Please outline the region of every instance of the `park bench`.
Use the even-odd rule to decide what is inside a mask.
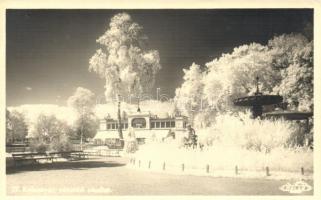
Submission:
[[[12,154],[13,159],[15,164],[15,166],[28,162],[32,164],[36,164],[40,163],[40,160],[44,160],[54,162],[54,159],[65,158],[69,160],[82,159],[88,158],[88,154],[82,151],[70,151],[66,152],[58,152],[38,153],[16,153]]]
[[[54,157],[46,153],[13,153],[12,156],[16,167],[17,166],[20,164],[28,162],[32,164],[36,164],[39,163],[40,160],[45,160],[53,162]]]
[[[64,158],[69,160],[82,159],[88,158],[88,153],[81,151],[65,151],[63,152],[50,152],[49,155],[53,156],[55,158]]]

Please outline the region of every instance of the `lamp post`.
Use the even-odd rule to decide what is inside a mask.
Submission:
[[[138,102],[137,107],[138,105],[137,109],[137,112],[141,112],[140,105],[140,97],[138,97]]]

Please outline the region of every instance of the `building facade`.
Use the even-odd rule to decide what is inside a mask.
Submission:
[[[130,131],[134,132],[136,138],[138,142],[143,143],[147,139],[160,139],[166,137],[169,131],[173,132],[177,135],[181,135],[185,132],[186,128],[186,124],[188,123],[188,118],[184,116],[177,116],[161,118],[156,115],[153,115],[149,112],[137,112],[129,114],[126,118],[121,120],[122,131],[125,141],[129,136]],[[115,143],[115,141],[119,140],[118,129],[119,124],[117,119],[106,118],[100,120],[100,125],[96,135],[94,139],[95,144],[99,145],[110,144]]]

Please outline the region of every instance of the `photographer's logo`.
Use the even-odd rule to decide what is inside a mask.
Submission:
[[[290,193],[293,194],[299,194],[303,192],[310,191],[312,190],[312,186],[311,186],[307,183],[303,181],[298,181],[293,184],[289,183],[287,183],[279,188],[281,191],[285,191]]]

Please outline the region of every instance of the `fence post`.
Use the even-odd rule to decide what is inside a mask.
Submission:
[[[206,172],[209,173],[209,164],[207,164],[206,167]]]
[[[239,172],[238,171],[238,166],[236,164],[235,169],[235,173],[237,176]]]
[[[266,168],[266,176],[270,176],[270,171],[268,165]]]
[[[165,170],[165,162],[163,162],[163,170]]]
[[[304,169],[305,168],[301,167],[301,174],[304,175]]]
[[[151,161],[149,161],[148,167],[150,170],[151,166]]]
[[[182,170],[184,173],[184,169],[185,167],[183,162],[182,166]]]

